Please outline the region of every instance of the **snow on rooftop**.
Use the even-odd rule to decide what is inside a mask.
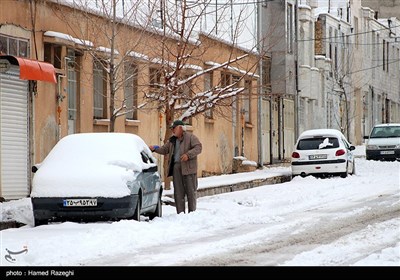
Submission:
[[[90,41],[82,39],[76,38],[68,34],[63,33],[54,31],[46,31],[43,36],[58,38],[65,40],[70,41],[74,43],[91,47],[93,47],[93,43]]]

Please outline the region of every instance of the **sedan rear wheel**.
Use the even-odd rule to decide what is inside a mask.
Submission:
[[[346,168],[346,171],[342,173],[340,173],[340,177],[342,178],[346,178],[348,175],[348,165]]]
[[[34,221],[34,225],[35,227],[38,226],[48,224],[47,220],[36,219],[35,217]]]
[[[139,221],[140,221],[141,204],[141,199],[139,198],[138,197],[137,203],[133,217],[134,220]]]
[[[154,219],[156,217],[162,217],[162,207],[161,194],[159,197],[155,211],[149,215],[150,220]]]

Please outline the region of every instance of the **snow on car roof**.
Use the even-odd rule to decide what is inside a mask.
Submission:
[[[300,138],[314,136],[330,136],[343,137],[345,138],[343,134],[338,130],[334,129],[310,129],[312,130],[307,130],[301,133],[299,137]]]
[[[400,123],[386,123],[382,124],[378,124],[373,127],[378,127],[393,126],[400,126]]]
[[[156,165],[156,160],[152,155],[148,147],[142,139],[137,135],[126,133],[80,133],[66,136],[57,143],[45,159],[41,164],[33,179],[31,196],[44,197],[83,196],[120,197],[131,194],[126,185],[127,182],[134,180],[137,173],[145,169]],[[153,159],[153,163],[147,163],[143,162],[140,152],[145,151],[148,156]]]

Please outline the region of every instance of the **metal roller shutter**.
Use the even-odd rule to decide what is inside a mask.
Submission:
[[[0,73],[0,167],[0,195],[6,199],[18,199],[29,195],[29,147],[28,98],[28,81],[19,79],[19,67],[12,65],[10,70],[5,73]]]

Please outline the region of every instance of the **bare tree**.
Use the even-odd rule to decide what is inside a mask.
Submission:
[[[133,96],[121,95],[117,94],[126,86],[126,82],[134,78],[139,69],[131,69],[132,65],[128,63],[132,58],[133,54],[146,34],[145,31],[151,23],[155,10],[155,6],[150,3],[144,4],[140,1],[106,0],[75,0],[71,1],[59,0],[55,0],[58,4],[69,6],[73,10],[68,13],[56,6],[52,7],[55,13],[67,26],[69,34],[74,35],[74,40],[80,43],[80,48],[90,55],[97,66],[101,67],[106,74],[103,79],[106,84],[107,91],[97,93],[100,99],[109,98],[108,117],[110,121],[109,130],[112,133],[115,129],[115,122],[118,117],[132,112],[138,109],[134,104],[129,104],[128,100]],[[92,75],[93,72],[84,74]]]
[[[334,55],[331,66],[332,76],[332,87],[331,92],[338,94],[339,100],[339,109],[334,116],[336,124],[340,127],[341,132],[346,135],[347,139],[350,139],[350,129],[351,123],[355,118],[355,111],[350,104],[350,101],[354,95],[354,90],[351,85],[354,83],[352,73],[348,71],[354,67],[352,67],[354,58],[353,53],[349,46],[345,46],[344,39],[344,35],[339,38],[335,38],[335,41],[340,43],[335,43],[341,46],[341,52],[338,47],[334,47]]]
[[[241,51],[237,41],[246,19],[243,7],[237,11],[236,26],[228,22],[231,29],[228,33],[230,38],[224,42],[229,50],[224,60],[217,63],[205,63],[212,48],[211,44],[216,41],[217,28],[223,26],[224,17],[231,12],[232,7],[227,4],[214,7],[211,1],[181,1],[177,2],[163,0],[160,7],[161,30],[153,30],[161,32],[159,48],[154,48],[154,56],[162,58],[154,74],[153,82],[159,83],[157,87],[145,94],[147,106],[157,109],[165,115],[165,126],[168,127],[174,119],[180,119],[190,123],[192,119],[210,110],[217,116],[232,120],[232,115],[227,114],[232,111],[232,105],[245,90],[241,83],[244,78],[257,70],[258,59],[253,60],[249,59],[252,51]],[[206,88],[199,86],[197,81],[205,76],[217,70],[228,71],[234,69],[246,69],[242,72],[238,72],[236,78],[227,80],[220,77]],[[202,21],[210,13],[217,15],[214,26],[209,24],[207,31],[202,28]],[[165,142],[170,136],[172,131],[166,130],[164,137]],[[164,170],[168,170],[167,163],[165,159],[164,164]]]
[[[221,4],[214,0],[198,1],[172,1],[164,0],[134,1],[112,0],[74,0],[71,8],[75,11],[67,16],[62,10],[56,11],[58,15],[68,26],[71,33],[78,38],[82,38],[85,49],[103,68],[107,73],[108,90],[107,94],[110,98],[108,115],[110,119],[109,131],[114,131],[115,120],[120,116],[136,110],[155,110],[164,115],[165,127],[169,127],[174,118],[189,122],[194,118],[212,109],[217,116],[232,120],[232,115],[227,114],[232,111],[232,106],[245,91],[243,80],[256,74],[260,56],[255,50],[257,43],[251,48],[242,48],[237,39],[243,34],[249,15],[246,11],[246,5],[234,7],[232,1]],[[149,72],[148,80],[140,80],[136,76],[144,102],[135,106],[129,106],[125,95],[122,99],[118,94],[118,90],[125,85],[126,81],[137,75],[139,69],[131,70],[125,66],[133,59],[141,60],[140,65],[147,67]],[[217,70],[237,73],[234,78],[225,79],[219,76],[206,90],[199,82],[207,75]],[[223,56],[210,62],[210,51],[216,41],[225,47]],[[171,132],[167,129],[164,136],[164,142],[169,138]],[[215,18],[213,22],[204,19],[211,16]],[[65,1],[57,0],[60,4]]]

